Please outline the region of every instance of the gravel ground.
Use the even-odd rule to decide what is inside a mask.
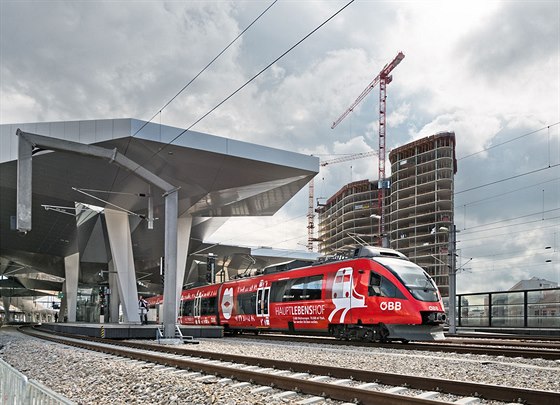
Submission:
[[[461,354],[414,351],[382,348],[355,347],[349,348],[338,346],[321,345],[300,343],[296,345],[292,344],[266,342],[255,339],[224,338],[216,341],[207,339],[201,339],[202,344],[189,346],[188,349],[229,353],[250,356],[260,355],[266,358],[274,358],[302,363],[310,363],[342,367],[435,378],[450,379],[465,381],[560,392],[560,362],[541,359],[531,359]]]
[[[183,374],[170,371],[159,371],[152,365],[124,360],[98,353],[91,352],[30,338],[10,328],[2,327],[0,331],[0,358],[33,379],[80,404],[218,404],[231,405],[254,404],[295,404],[308,397],[300,395],[289,399],[273,399],[275,392],[262,394],[253,394],[250,389],[221,386],[211,382],[197,382]],[[324,345],[312,345],[263,342],[252,339],[201,339],[201,344],[185,346],[192,349],[274,358],[302,363],[325,364],[382,371],[497,384],[560,392],[560,362],[543,360],[513,359],[485,356],[472,356],[402,351],[382,348],[355,348],[349,349]],[[342,404],[338,401],[325,400],[326,404]],[[496,402],[484,401],[480,403],[491,404]]]

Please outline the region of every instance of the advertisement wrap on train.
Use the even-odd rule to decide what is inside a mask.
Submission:
[[[443,340],[443,325],[446,318],[441,296],[434,282],[422,268],[411,262],[403,254],[390,249],[366,246],[361,246],[346,256],[323,260],[308,266],[289,270],[264,272],[250,277],[234,279],[223,283],[204,285],[182,290],[178,322],[187,325],[223,325],[225,334],[256,333],[268,331],[297,334],[321,334],[334,336],[338,339],[380,341]],[[162,296],[149,298],[149,304],[157,310],[162,301]]]

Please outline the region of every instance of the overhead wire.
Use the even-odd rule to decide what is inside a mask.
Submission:
[[[278,0],[275,0],[267,7],[247,26],[224,48],[209,62],[188,82],[169,100],[147,121],[144,122],[129,138],[123,154],[126,155],[132,139],[150,123],[159,113],[160,117],[160,132],[161,130],[161,112],[168,106],[182,93],[200,76],[219,58],[261,18]],[[111,191],[113,188],[120,170],[119,167],[111,186]]]
[[[534,213],[521,216],[514,218],[497,221],[490,223],[473,226],[463,230],[465,232],[469,234],[480,233],[493,230],[545,221],[558,219],[560,217],[546,218],[540,219],[533,221],[528,221],[516,224],[510,224],[502,226],[484,229],[478,229],[471,231],[473,229],[510,221],[535,215],[542,215],[546,212],[551,212],[559,209],[552,209],[545,211],[544,210]],[[487,186],[496,184],[542,171],[560,166],[560,164],[549,165],[549,166],[524,173],[468,189],[460,191],[454,193],[454,195],[463,193]],[[560,124],[560,121],[551,125],[532,131],[482,150],[463,157],[460,159],[465,159],[488,150],[498,147],[523,138],[554,126]],[[512,193],[522,189],[517,189],[493,196],[461,205],[462,206],[470,205],[476,203],[485,201]],[[533,187],[559,180],[559,178],[557,178],[534,184],[528,187]],[[533,227],[533,229],[543,229],[550,226],[545,226],[543,227]],[[493,238],[493,236],[486,236],[485,239]],[[513,233],[509,232],[508,235]],[[458,243],[464,240],[462,239]],[[553,226],[557,225],[549,225]]]
[[[510,139],[506,141],[493,145],[486,148],[462,157],[456,159],[459,161],[476,155],[503,145],[523,138],[527,136],[531,135],[560,124],[560,122],[556,122],[556,123],[546,126],[530,132],[526,133],[515,138]]]
[[[487,197],[482,199],[460,204],[456,204],[455,207],[463,207],[476,204],[482,202],[490,200],[496,198],[500,197],[520,191],[525,190],[539,186],[545,184],[560,180],[560,176],[556,178],[537,183],[534,183],[529,186],[519,188],[502,193]]]
[[[246,27],[224,48],[209,62],[187,83],[168,101],[147,121],[131,136],[133,137],[137,134],[168,106],[184,91],[203,73],[223,54],[261,18],[278,0],[275,0],[267,7]]]
[[[527,230],[521,230],[519,231],[510,231],[506,233],[495,234],[488,236],[478,236],[474,239],[463,239],[457,240],[457,244],[460,242],[462,247],[465,247],[464,242],[470,242],[477,241],[485,239],[491,239],[502,236],[510,236],[523,233],[527,234]],[[550,228],[552,227],[557,228],[559,224],[548,225],[535,227],[530,228],[533,230],[538,230]],[[484,232],[485,231],[481,230],[476,232],[473,232],[473,234]],[[510,225],[506,227],[513,226],[514,225]],[[514,224],[517,225],[523,225],[521,224]],[[466,246],[469,247],[468,243]],[[550,234],[554,235],[555,233]],[[527,223],[522,223],[525,224]],[[467,235],[470,236],[472,235]]]
[[[542,214],[560,210],[560,208],[554,208],[556,209],[552,209],[524,215],[515,217],[516,218],[509,218],[496,221],[488,223],[472,226],[465,230],[464,232],[469,232],[473,229],[484,227],[497,224],[516,220]],[[539,219],[539,221],[546,220],[546,219]],[[511,226],[514,226],[518,224],[516,224],[511,224]],[[480,230],[478,231],[484,231],[484,229]],[[547,218],[547,219],[551,219],[552,218]]]
[[[489,268],[486,266],[485,268],[476,270],[469,270],[469,272],[474,273],[480,273],[482,272],[487,273],[495,271],[500,271],[507,270],[511,271],[516,269],[514,268],[513,270],[511,266],[495,268]],[[535,267],[542,268],[543,264],[538,263],[536,264],[520,264],[519,270],[524,269],[531,268]],[[458,276],[462,273],[457,273]]]
[[[356,0],[351,0],[343,6],[337,11],[298,41],[279,56],[263,68],[217,104],[186,128],[184,129],[168,142],[162,146],[154,153],[151,156],[148,160],[153,158],[175,142],[178,139],[200,122],[238,93],[276,63],[283,58],[308,38],[334,18]],[[139,168],[143,166],[139,164],[136,169],[133,169],[126,177],[135,172]]]
[[[556,167],[560,166],[560,162],[559,164],[549,165],[549,166],[537,169],[527,172],[516,175],[503,179],[495,181],[463,190],[455,192],[454,195],[460,194],[466,192],[493,185],[506,181],[526,176],[532,174],[536,173]]]
[[[544,221],[554,221],[560,217],[544,218],[545,212],[555,211],[558,209],[544,210],[544,199],[543,201],[543,209],[537,213],[530,214],[479,225],[471,226],[462,230],[468,235],[473,234],[483,234],[484,232],[524,225],[533,224]],[[557,167],[560,165],[560,164],[551,165],[549,156],[548,166],[527,172],[467,189],[455,192],[454,195],[460,194],[521,177]],[[507,195],[522,190],[553,182],[558,180],[558,178],[554,178],[519,189],[509,191],[482,199],[469,202],[461,205],[463,207],[479,203]],[[560,122],[550,125],[524,134],[482,150],[463,157],[463,159],[473,156],[477,154],[509,143],[513,141],[521,139],[529,135],[535,134],[547,128],[550,137],[550,128],[559,124]],[[488,228],[484,228],[494,224],[503,223],[529,217],[534,215],[543,215],[543,218],[536,220],[510,224]],[[465,240],[461,238],[461,246],[464,247],[464,242],[482,239],[491,239],[499,236],[498,234],[493,236],[479,236],[475,239],[469,239]],[[533,226],[532,229],[542,229],[558,225],[554,224],[549,226]],[[510,231],[507,235],[515,233]],[[527,229],[519,232],[527,232]]]

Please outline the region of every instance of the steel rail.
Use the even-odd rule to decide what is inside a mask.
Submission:
[[[150,348],[152,353],[134,351],[119,347],[114,347],[114,341],[107,340],[102,343],[89,341],[80,341],[74,338],[64,338],[51,335],[47,336],[44,332],[38,333],[26,331],[19,329],[27,335],[71,346],[137,360],[149,362],[182,369],[186,369],[201,372],[207,374],[249,382],[278,389],[297,392],[302,394],[324,396],[335,400],[346,401],[351,400],[356,403],[366,405],[438,405],[447,404],[447,402],[393,394],[354,387],[306,380],[248,370],[178,358],[165,357],[154,353],[152,344]],[[121,347],[123,342],[119,342]]]
[[[525,348],[489,347],[470,346],[448,343],[410,343],[406,344],[398,343],[377,343],[358,341],[337,340],[333,338],[320,338],[286,335],[273,335],[261,334],[259,335],[237,335],[238,338],[247,338],[265,340],[277,340],[304,343],[367,347],[374,347],[407,350],[413,350],[467,354],[488,355],[509,357],[540,358],[547,360],[560,360],[560,350],[544,350]]]
[[[292,362],[272,359],[248,357],[239,355],[203,351],[170,346],[157,346],[153,344],[119,341],[89,337],[85,337],[86,340],[105,343],[132,348],[201,358],[226,362],[240,363],[268,368],[282,369],[319,375],[326,375],[334,378],[349,379],[366,382],[374,382],[387,385],[398,386],[405,386],[412,389],[441,392],[455,395],[480,397],[490,400],[496,400],[508,402],[521,402],[531,405],[557,405],[560,401],[560,393],[551,391],[545,391],[451,380],[361,370]],[[271,376],[267,374],[268,381],[264,385],[271,385]],[[320,395],[315,391],[309,393]],[[352,398],[344,397],[344,401]],[[373,391],[366,390],[370,395]],[[232,369],[228,368],[231,374]],[[300,391],[304,392],[300,386]],[[294,390],[299,388],[290,388]],[[284,389],[289,388],[278,387]]]
[[[519,347],[541,349],[547,349],[560,350],[560,343],[551,341],[547,342],[543,342],[521,341],[517,340],[504,342],[505,339],[487,338],[486,340],[465,338],[450,338],[449,342],[452,344],[460,344],[480,346],[500,346]]]

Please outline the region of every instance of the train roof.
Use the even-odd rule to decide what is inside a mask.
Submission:
[[[362,246],[342,254],[331,256],[325,256],[314,262],[303,260],[294,260],[268,267],[253,274],[245,276],[238,276],[234,279],[238,280],[252,277],[277,273],[294,270],[312,266],[316,266],[360,258],[389,257],[397,258],[405,260],[409,260],[404,254],[392,249],[373,246]]]

